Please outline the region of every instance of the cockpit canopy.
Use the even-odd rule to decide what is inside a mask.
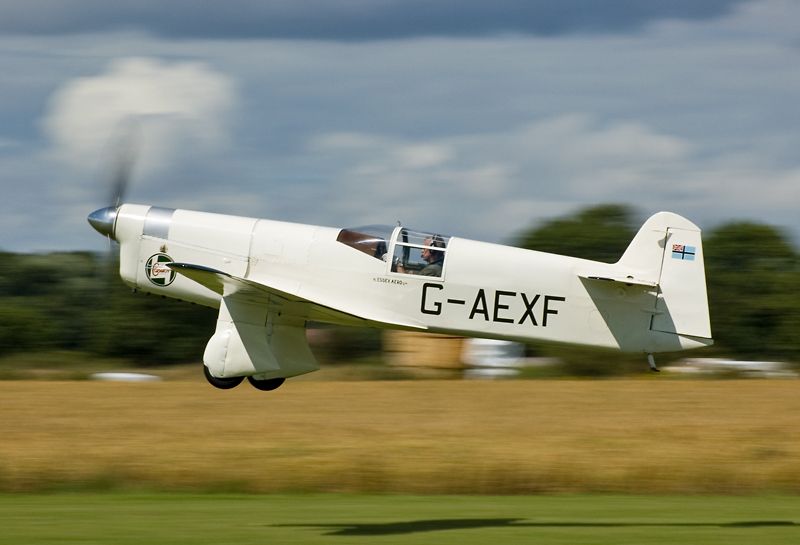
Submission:
[[[385,261],[388,250],[388,243],[395,228],[391,226],[383,225],[370,225],[346,229],[342,229],[337,237],[337,241],[349,246],[378,259]]]
[[[443,274],[446,252],[451,237],[439,234],[413,230],[402,226],[371,225],[340,230],[337,241],[380,260],[387,261],[391,251],[391,271],[403,274],[414,274],[441,278]]]

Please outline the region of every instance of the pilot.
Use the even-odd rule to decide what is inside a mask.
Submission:
[[[435,235],[425,239],[423,243],[425,246],[421,252],[421,256],[424,261],[428,263],[418,274],[425,276],[441,277],[444,258],[444,251],[436,248],[444,248],[445,244],[443,238],[439,235]]]

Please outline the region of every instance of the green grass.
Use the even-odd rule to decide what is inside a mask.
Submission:
[[[553,496],[432,496],[321,494],[309,495],[222,495],[114,493],[57,494],[0,494],[0,544],[29,545],[60,543],[103,544],[267,544],[383,543],[402,544],[571,544],[637,544],[748,545],[795,544],[800,542],[800,496],[645,496],[595,495]]]

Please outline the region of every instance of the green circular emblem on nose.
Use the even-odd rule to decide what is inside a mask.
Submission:
[[[172,263],[173,259],[168,255],[161,252],[150,257],[145,264],[145,270],[147,278],[152,284],[163,287],[170,285],[174,280],[177,273],[165,265],[168,263]]]

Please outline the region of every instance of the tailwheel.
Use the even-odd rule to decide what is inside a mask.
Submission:
[[[229,389],[233,388],[237,386],[242,382],[244,377],[237,377],[223,378],[215,377],[211,375],[207,367],[203,364],[204,374],[206,379],[210,384],[216,388],[221,389]]]
[[[249,375],[248,380],[252,386],[260,390],[265,391],[271,391],[276,389],[282,385],[285,381],[285,378],[277,378],[260,380],[253,377]]]

